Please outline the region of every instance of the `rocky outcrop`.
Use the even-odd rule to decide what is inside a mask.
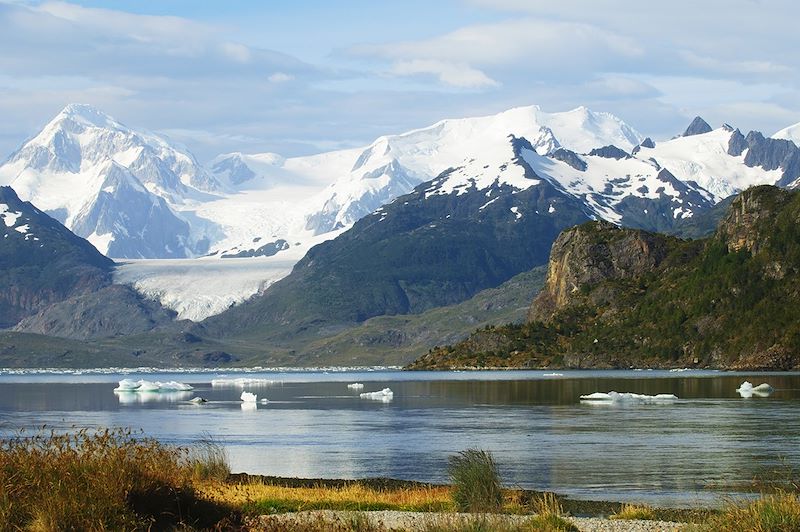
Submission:
[[[727,214],[723,219],[718,228],[716,234],[726,245],[729,251],[739,251],[743,250],[756,254],[767,245],[772,234],[772,223],[777,213],[792,200],[794,194],[772,186],[759,186],[747,190],[734,199]]]
[[[651,271],[663,261],[668,251],[668,238],[662,235],[637,230],[623,229],[607,222],[591,222],[562,232],[552,246],[547,278],[544,288],[534,301],[529,312],[529,321],[547,321],[558,310],[568,306],[575,300],[583,287],[590,287],[606,280],[635,277]]]
[[[594,149],[590,151],[588,155],[618,160],[625,159],[630,159],[631,155],[619,148],[613,145],[610,145]]]
[[[587,163],[579,157],[575,152],[563,148],[559,148],[548,155],[552,158],[565,163],[577,170],[583,172],[587,170]]]
[[[709,124],[703,119],[699,116],[696,116],[681,136],[685,137],[707,133],[713,130]]]

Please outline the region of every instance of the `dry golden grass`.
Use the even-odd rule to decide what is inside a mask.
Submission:
[[[196,482],[196,488],[199,496],[214,502],[230,504],[250,514],[287,512],[320,509],[355,510],[453,511],[453,506],[450,489],[445,487],[425,487],[378,490],[355,483],[342,487],[288,487],[266,484],[258,481],[240,484],[234,484],[206,481],[208,482]]]
[[[796,493],[781,492],[774,494],[762,495],[760,499],[747,503],[731,503],[724,512],[710,519],[702,526],[701,530],[717,532],[738,532],[744,530],[751,532],[788,532],[800,530],[800,500]]]
[[[138,437],[126,429],[94,431],[82,430],[72,434],[43,433],[30,436],[23,435],[0,442],[0,530],[85,530],[90,531],[113,530],[131,530],[207,522],[205,518],[218,519],[231,513],[229,509],[203,503],[196,498],[192,483],[192,469],[186,461],[187,450],[165,446],[152,439]]]
[[[657,520],[657,515],[653,508],[647,505],[638,505],[626,503],[622,505],[619,511],[612,515],[610,519],[627,520]]]

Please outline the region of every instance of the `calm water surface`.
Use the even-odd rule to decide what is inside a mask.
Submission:
[[[800,467],[800,374],[635,371],[491,372],[408,372],[392,371],[304,372],[285,371],[252,373],[32,374],[0,372],[0,436],[46,427],[61,430],[86,427],[132,427],[169,444],[189,445],[209,435],[226,446],[234,471],[271,475],[322,478],[387,477],[445,483],[447,456],[470,447],[492,450],[507,484],[533,489],[547,489],[580,498],[641,501],[656,504],[684,506],[715,503],[762,470],[783,462]],[[590,404],[579,401],[579,395],[612,390],[645,394],[672,393],[680,400],[662,404]],[[117,394],[113,390],[121,378],[187,382],[195,388],[189,393]],[[270,402],[253,410],[243,409],[239,398],[242,387],[211,385],[216,378],[262,379],[243,388]],[[769,383],[777,390],[767,398],[742,399],[735,391],[743,380]],[[364,382],[366,392],[391,387],[395,398],[387,403],[362,399],[347,383]],[[187,400],[198,395],[210,401],[198,407]]]

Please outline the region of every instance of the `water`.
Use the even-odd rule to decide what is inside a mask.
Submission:
[[[20,430],[131,427],[171,444],[188,445],[208,436],[226,445],[234,471],[306,478],[349,478],[384,477],[446,483],[447,456],[470,447],[492,450],[506,484],[532,489],[547,489],[578,498],[647,502],[660,505],[689,506],[714,504],[743,486],[762,470],[784,463],[800,467],[800,373],[740,374],[711,372],[563,371],[557,375],[541,371],[483,372],[316,371],[229,373],[228,377],[272,380],[243,387],[271,402],[245,411],[238,398],[243,388],[211,386],[218,373],[110,374],[0,373],[0,434],[7,436]],[[579,395],[612,390],[647,394],[672,393],[680,400],[663,404],[589,404],[580,402]],[[196,388],[191,392],[140,394],[114,394],[113,389],[121,378],[187,382]],[[769,383],[777,390],[768,398],[741,399],[735,391],[743,380]],[[389,404],[359,398],[359,392],[345,387],[350,382],[363,382],[365,392],[390,387],[395,393]],[[198,395],[210,401],[198,407],[187,400]]]

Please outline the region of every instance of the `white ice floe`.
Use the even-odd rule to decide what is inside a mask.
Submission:
[[[212,387],[237,387],[242,388],[246,386],[257,386],[272,385],[280,382],[275,380],[259,378],[249,378],[244,377],[240,378],[222,378],[212,379],[211,383]]]
[[[670,369],[669,372],[674,373],[684,372],[691,371],[691,368],[672,368],[674,369]]]
[[[256,411],[258,407],[256,402],[242,402],[241,405],[241,410],[244,411]]]
[[[664,394],[650,395],[631,393],[620,393],[612,391],[607,393],[599,392],[580,396],[580,401],[592,402],[615,403],[625,402],[634,403],[646,403],[669,402],[677,400],[679,398],[672,394]]]
[[[252,392],[243,391],[240,396],[241,401],[245,403],[256,403],[257,399],[257,394],[251,393]]]
[[[191,396],[191,392],[185,391],[146,391],[135,393],[122,393],[116,392],[115,395],[121,405],[140,404],[156,402],[178,402],[188,400]]]
[[[545,377],[561,377],[565,375],[562,373],[546,373],[542,375]]]
[[[191,399],[190,402],[196,404],[202,404],[207,402],[207,400],[201,397],[198,396]]]
[[[259,402],[261,403],[259,404],[265,405],[269,403],[269,400],[265,398],[262,398]]]
[[[135,381],[128,379],[124,379],[118,382],[118,387],[113,390],[116,392],[135,392],[139,393],[148,392],[162,392],[185,391],[190,391],[194,388],[190,385],[174,381],[164,382],[143,380]]]
[[[364,388],[364,384],[363,383],[359,383],[355,382],[357,383],[352,383],[347,385],[347,388],[350,389],[355,390],[359,390]]]
[[[361,393],[359,398],[381,401],[387,403],[393,401],[393,391],[389,388],[384,388],[383,390],[372,392]]]
[[[748,381],[744,381],[736,391],[739,393],[742,398],[750,398],[754,396],[761,397],[767,397],[775,390],[772,386],[766,383],[763,383],[755,387]]]

